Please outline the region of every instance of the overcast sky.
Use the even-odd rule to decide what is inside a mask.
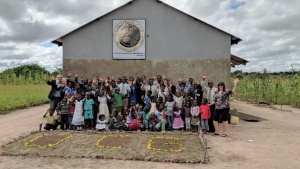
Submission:
[[[292,63],[295,69],[300,70],[300,0],[163,0],[164,2],[204,21],[236,36],[244,40],[238,45],[232,46],[232,53],[251,62],[246,66],[239,66],[231,70],[256,71],[261,71],[266,68],[269,71],[290,71]],[[50,71],[62,66],[62,48],[51,44],[50,41],[63,35],[129,1],[127,0],[20,0],[0,0],[0,73],[3,69],[31,63],[36,63]]]

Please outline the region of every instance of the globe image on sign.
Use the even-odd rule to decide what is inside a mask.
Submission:
[[[137,45],[140,40],[141,36],[139,29],[134,25],[129,24],[125,26],[119,31],[119,41],[122,46],[127,47],[133,47]]]
[[[116,44],[121,50],[126,51],[132,51],[136,50],[143,44],[144,40],[144,33],[143,29],[139,23],[134,21],[122,21],[124,22],[120,22],[116,27],[114,33],[114,40]]]

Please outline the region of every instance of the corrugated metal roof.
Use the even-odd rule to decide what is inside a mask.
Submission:
[[[231,67],[234,67],[238,65],[246,65],[249,61],[246,60],[231,54]]]

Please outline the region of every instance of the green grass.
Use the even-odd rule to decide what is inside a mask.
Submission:
[[[46,84],[33,84],[9,85],[5,85],[1,84],[0,87],[1,94],[0,101],[0,114],[4,114],[9,112],[13,110],[25,108],[29,107],[43,104],[49,102],[47,97],[48,95],[51,87]]]
[[[275,104],[284,105],[289,105],[300,108],[300,73],[296,74],[287,76],[262,74],[261,76],[254,76],[248,75],[243,77],[239,82],[237,86],[237,92],[234,96],[238,98],[254,100]],[[233,77],[232,80],[233,82]]]

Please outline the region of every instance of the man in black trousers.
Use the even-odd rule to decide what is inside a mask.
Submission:
[[[207,88],[204,84],[204,82],[207,77],[205,73],[203,76],[203,78],[202,87],[204,92],[206,92],[206,97],[208,100],[208,104],[210,107],[211,113],[211,117],[210,117],[208,122],[209,126],[209,132],[215,132],[215,129],[213,123],[213,118],[215,110],[215,106],[214,101],[215,95],[218,91],[218,90],[214,85],[213,81],[209,80],[208,82],[208,86]]]
[[[57,105],[64,97],[64,93],[63,91],[64,87],[61,82],[62,81],[62,77],[61,75],[57,75],[56,78],[56,80],[50,80],[50,76],[48,74],[46,81],[47,84],[51,86],[51,90],[48,96],[48,97],[50,100],[50,109],[51,107],[54,111],[56,109]]]

